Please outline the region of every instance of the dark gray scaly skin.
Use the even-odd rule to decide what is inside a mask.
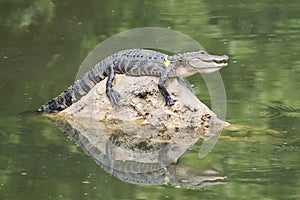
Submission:
[[[118,52],[106,58],[98,63],[81,78],[54,99],[43,105],[38,110],[39,112],[50,113],[61,111],[78,101],[84,96],[98,83],[107,77],[108,77],[106,84],[106,93],[112,105],[113,106],[117,105],[120,98],[120,96],[117,92],[113,90],[112,86],[115,74],[125,74],[129,76],[156,76],[160,77],[158,84],[158,88],[164,97],[167,105],[170,106],[174,105],[174,101],[171,97],[165,85],[166,82],[169,77],[186,77],[194,74],[198,72],[203,73],[210,73],[218,70],[223,67],[227,66],[227,62],[229,58],[227,55],[220,56],[208,54],[206,51],[202,50],[169,56],[165,54],[151,50],[137,49],[131,49]]]

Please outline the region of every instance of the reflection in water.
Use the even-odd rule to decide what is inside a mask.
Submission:
[[[213,169],[201,169],[182,163],[177,162],[180,157],[194,144],[201,138],[209,134],[215,134],[205,130],[194,130],[190,129],[180,130],[165,130],[132,122],[102,122],[90,119],[86,120],[80,119],[56,120],[60,129],[68,135],[82,150],[93,158],[105,171],[122,180],[129,183],[143,185],[159,185],[166,184],[178,187],[182,187],[198,189],[208,185],[223,184],[226,177],[222,175],[217,171]]]
[[[280,101],[273,101],[272,104],[268,105],[267,113],[266,117],[271,118],[277,118],[281,117],[294,118],[300,117],[300,107],[298,107],[295,105],[291,105],[284,103]]]

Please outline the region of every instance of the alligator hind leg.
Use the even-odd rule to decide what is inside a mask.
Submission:
[[[166,85],[166,81],[170,73],[173,69],[171,66],[167,68],[166,69],[162,74],[159,80],[158,87],[163,96],[164,96],[166,103],[167,106],[171,106],[174,105],[175,100],[172,99],[169,93],[166,88],[165,83]]]
[[[106,83],[106,93],[113,107],[117,105],[118,105],[118,103],[120,99],[120,94],[117,92],[113,90],[112,86],[114,79],[115,74],[114,69],[114,64],[111,64],[109,67],[108,79]]]

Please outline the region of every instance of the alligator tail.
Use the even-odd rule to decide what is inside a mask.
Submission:
[[[78,80],[66,90],[56,97],[40,107],[38,110],[39,112],[48,113],[52,113],[59,112],[65,109],[70,106],[74,103],[78,101],[90,91],[92,87],[93,87],[98,83],[104,79],[107,73],[103,72],[99,73],[98,68],[96,66],[86,73],[82,78]]]

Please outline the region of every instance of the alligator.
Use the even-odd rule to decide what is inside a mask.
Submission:
[[[56,97],[47,103],[41,106],[38,110],[39,112],[50,113],[58,112],[63,110],[70,106],[74,103],[78,101],[84,96],[98,83],[107,77],[106,88],[106,94],[110,101],[113,107],[117,105],[120,99],[119,93],[114,90],[112,86],[116,74],[124,74],[130,76],[155,76],[159,77],[158,86],[159,90],[164,97],[167,106],[172,106],[175,102],[170,95],[166,87],[166,82],[168,78],[183,78],[199,72],[202,73],[210,73],[218,70],[228,65],[228,61],[229,57],[226,54],[221,56],[208,54],[205,50],[172,55],[172,56],[156,51],[144,49],[131,49],[127,50],[124,50],[111,55],[99,62],[91,69],[66,90]]]

